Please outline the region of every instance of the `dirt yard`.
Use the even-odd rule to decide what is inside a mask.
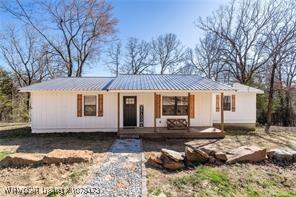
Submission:
[[[267,161],[256,164],[241,164],[214,166],[208,165],[203,165],[199,166],[195,169],[176,172],[170,172],[163,169],[156,169],[146,164],[147,169],[148,189],[149,196],[227,196],[296,196],[296,164],[285,166],[278,166]],[[240,131],[228,131],[225,138],[217,141],[213,140],[161,140],[157,141],[153,140],[144,140],[144,146],[146,159],[153,152],[159,152],[161,148],[166,148],[184,153],[184,143],[191,141],[195,146],[201,146],[210,143],[220,149],[226,151],[244,145],[257,145],[268,149],[278,147],[288,147],[296,150],[296,128],[284,128],[274,127],[269,134],[264,133],[263,129],[258,129],[252,132]]]
[[[94,164],[97,164],[103,161],[105,153],[112,143],[114,138],[112,135],[108,136],[100,134],[93,134],[89,133],[83,134],[30,134],[30,127],[23,127],[27,125],[2,125],[0,127],[0,160],[6,156],[15,152],[24,153],[30,153],[38,155],[43,155],[55,149],[76,150],[90,150],[94,152],[93,161],[89,163],[85,163],[62,165],[44,165],[36,167],[12,168],[0,168],[0,188],[11,186],[24,186],[57,187],[61,186],[66,187],[77,186],[83,183],[86,178],[90,173]]]

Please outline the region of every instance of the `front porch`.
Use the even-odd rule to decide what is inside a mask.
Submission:
[[[169,130],[165,127],[159,127],[155,129],[153,128],[155,127],[146,127],[144,128],[136,127],[134,128],[124,128],[119,129],[118,134],[118,136],[123,138],[128,137],[132,137],[153,138],[187,138],[208,139],[212,139],[223,138],[225,137],[225,133],[219,129],[212,127],[191,127],[187,130]]]

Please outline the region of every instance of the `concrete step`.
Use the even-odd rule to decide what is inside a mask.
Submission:
[[[134,139],[138,139],[141,137],[139,135],[131,134],[120,134],[118,135],[120,139],[125,139],[129,138]]]

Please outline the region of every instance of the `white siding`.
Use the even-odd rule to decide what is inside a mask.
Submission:
[[[50,91],[43,91],[39,92],[33,92],[31,98],[32,98],[31,102],[32,108],[31,112],[32,124],[32,131],[37,133],[46,132],[62,132],[105,131],[117,131],[117,93],[103,92],[76,92]],[[139,126],[139,106],[144,105],[144,127],[154,127],[154,93],[120,93],[120,127],[123,127],[123,96],[137,96],[137,126]],[[103,117],[77,117],[77,94],[90,95],[104,94],[104,113]],[[195,118],[191,120],[191,126],[212,126],[211,107],[211,93],[195,93]],[[187,116],[161,116],[161,118],[156,120],[157,127],[166,127],[166,118],[183,118],[187,119]],[[187,93],[163,93],[162,96],[187,96]]]
[[[190,126],[212,126],[211,104],[211,97],[212,99],[211,93],[192,93],[190,94],[195,95],[195,118],[190,120]],[[161,111],[161,118],[156,120],[157,126],[158,127],[166,127],[167,125],[166,120],[169,118],[180,118],[187,119],[188,117],[187,115],[183,116],[163,116],[162,113],[162,108]],[[163,93],[160,95],[165,96],[188,96],[188,93]]]
[[[49,92],[43,91],[45,92],[33,92],[32,95],[31,105],[32,107],[31,113],[32,123],[32,132],[58,132],[73,131],[71,132],[80,131],[117,131],[117,100],[116,93],[96,92],[71,92],[53,91]],[[104,94],[104,117],[77,117],[77,94],[90,95]]]
[[[244,93],[238,92],[240,93],[235,93],[236,97],[236,108],[235,112],[229,111],[224,111],[224,122],[227,123],[256,123],[256,93]],[[212,104],[213,108],[212,107],[213,117],[213,122],[216,123],[220,123],[221,118],[220,114],[222,114],[220,112],[216,112],[216,94],[213,94]],[[229,94],[224,94],[225,96]]]
[[[120,127],[123,127],[123,96],[136,96],[137,98],[137,125],[139,128],[139,111],[140,105],[143,105],[144,107],[144,127],[153,127],[154,125],[154,93],[120,93]],[[117,103],[116,101],[116,105],[117,107]]]

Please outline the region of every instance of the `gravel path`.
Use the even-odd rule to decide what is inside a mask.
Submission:
[[[100,165],[86,185],[86,187],[99,188],[100,192],[99,196],[125,196],[134,197],[142,195],[142,158],[143,154],[142,141],[139,139],[117,139],[112,145],[107,155],[107,159],[104,163]],[[98,194],[94,195],[98,197]]]

